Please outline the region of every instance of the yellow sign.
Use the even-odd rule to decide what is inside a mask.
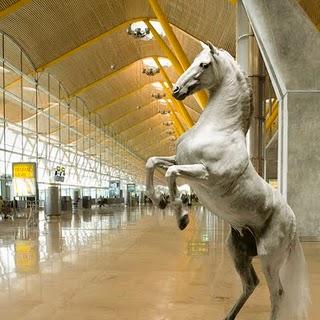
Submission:
[[[36,163],[30,162],[18,162],[16,163],[12,163],[13,183],[14,196],[20,197],[35,196],[36,194]]]
[[[189,241],[188,246],[188,254],[191,255],[208,255],[209,253],[209,242],[207,241]]]
[[[26,273],[30,273],[37,272],[39,265],[38,245],[35,241],[29,240],[16,240],[15,247],[15,260],[16,268],[17,272]]]
[[[13,178],[35,178],[35,163],[13,163]]]

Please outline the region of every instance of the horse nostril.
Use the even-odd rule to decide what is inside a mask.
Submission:
[[[180,87],[178,86],[174,86],[173,89],[173,93],[178,93],[180,89]]]

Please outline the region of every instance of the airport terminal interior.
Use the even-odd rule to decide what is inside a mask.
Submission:
[[[320,50],[320,0],[313,0],[0,0],[0,320],[197,320],[212,319],[267,320],[320,320]],[[245,139],[245,151],[265,188],[289,204],[296,216],[296,233],[301,242],[306,262],[311,301],[306,317],[288,316],[281,310],[282,289],[278,290],[280,302],[272,294],[263,263],[270,255],[262,253],[258,236],[251,228],[238,230],[219,210],[212,210],[215,201],[227,201],[225,195],[211,197],[212,207],[203,201],[206,188],[197,188],[192,175],[182,170],[173,179],[172,168],[193,163],[184,160],[180,150],[187,150],[189,158],[196,157],[204,141],[211,141],[210,132],[202,129],[210,125],[210,102],[216,101],[215,109],[225,104],[219,86],[194,90],[214,63],[222,63],[224,57],[239,67],[238,80],[244,75],[252,91],[251,125]],[[231,308],[246,287],[241,281],[226,239],[236,231],[240,247],[248,233],[248,229],[256,251],[252,263],[260,282],[248,300],[240,298],[239,307]],[[193,67],[201,70],[190,78],[192,83],[181,101],[179,93],[188,82],[183,80]],[[173,162],[150,168],[157,156],[170,157],[179,153]],[[185,136],[202,130],[204,134],[187,149]],[[213,54],[209,63],[192,64],[202,51]],[[272,238],[287,237],[287,230],[279,227]],[[181,211],[188,217],[188,226],[179,225]],[[266,229],[274,225],[272,215],[264,221]],[[215,143],[221,138],[219,129],[211,138]],[[203,158],[209,152],[207,144],[200,152]],[[232,208],[247,207],[236,200]],[[224,122],[213,108],[217,115],[214,123]],[[298,278],[292,275],[290,281],[300,284]],[[238,183],[235,179],[228,188],[232,188]],[[224,161],[233,163],[236,156]],[[209,168],[204,159],[201,166]],[[210,161],[220,161],[216,155]]]

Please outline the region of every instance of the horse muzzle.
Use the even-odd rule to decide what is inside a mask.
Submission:
[[[184,89],[178,86],[174,86],[173,88],[172,95],[175,99],[180,100],[182,100],[186,98],[189,92],[189,90],[182,90]]]
[[[177,94],[172,94],[173,97],[178,100],[182,100],[186,98],[188,95],[187,93],[181,93]]]
[[[179,100],[183,100],[184,99],[195,91],[196,91],[197,88],[199,84],[198,80],[187,87],[180,87],[175,85],[173,88],[172,95],[175,99]]]

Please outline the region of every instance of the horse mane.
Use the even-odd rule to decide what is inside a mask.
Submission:
[[[245,133],[247,133],[249,129],[251,124],[251,120],[253,113],[253,95],[252,86],[248,76],[246,72],[242,70],[240,66],[239,67],[240,71],[246,83],[247,87],[249,100],[248,103],[248,109],[246,118],[246,123],[244,127]]]
[[[241,66],[238,63],[232,55],[227,51],[223,49],[219,48],[219,51],[223,52],[232,62],[235,67],[236,71],[236,78],[241,84],[242,89],[241,96],[241,100],[240,102],[242,106],[243,116],[243,129],[246,135],[250,127],[252,114],[253,114],[253,99],[252,86],[248,76],[246,72],[242,70]]]

